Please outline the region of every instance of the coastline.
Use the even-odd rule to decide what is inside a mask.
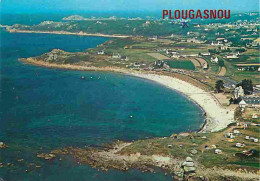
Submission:
[[[73,33],[75,32],[61,31],[42,31],[26,30],[20,30],[13,28],[10,27],[12,26],[7,26],[1,25],[0,27],[4,27],[10,33],[32,33],[49,34],[65,35],[69,35],[86,36],[93,36],[104,37],[119,38],[123,38],[132,37],[128,35],[119,35],[115,34],[113,35],[98,33],[91,33],[77,32]]]
[[[137,77],[142,78],[156,82],[175,91],[182,94],[199,106],[203,111],[206,115],[206,119],[202,126],[199,130],[199,132],[214,132],[219,131],[227,127],[229,124],[234,122],[234,110],[229,109],[224,107],[220,105],[218,101],[212,93],[204,91],[204,90],[184,81],[171,76],[161,75],[155,73],[135,71],[127,69],[120,68],[114,67],[96,67],[92,66],[90,67],[86,67],[79,65],[60,64],[48,63],[36,60],[32,58],[25,59],[19,59],[19,60],[29,64],[45,67],[51,68],[75,70],[86,71],[100,71],[121,73]]]

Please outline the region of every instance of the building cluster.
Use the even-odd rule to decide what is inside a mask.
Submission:
[[[241,99],[243,99],[239,102],[239,106],[242,108],[249,107],[259,107],[260,105],[260,97],[257,97],[253,96],[255,97],[242,96]]]

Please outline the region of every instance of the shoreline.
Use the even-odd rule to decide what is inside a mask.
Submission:
[[[95,36],[102,37],[119,38],[125,38],[132,37],[129,35],[121,35],[113,34],[113,35],[98,33],[92,33],[76,32],[60,31],[43,31],[27,30],[21,30],[13,28],[10,26],[1,25],[0,27],[4,27],[9,33],[31,33],[48,34],[64,35],[68,35],[85,36]]]
[[[157,74],[154,72],[142,72],[126,69],[114,67],[96,67],[92,66],[90,67],[86,67],[79,65],[60,64],[48,63],[36,60],[32,58],[28,58],[26,59],[19,59],[19,61],[30,64],[45,67],[59,69],[75,70],[84,71],[97,71],[112,72],[121,73],[153,81],[173,90],[183,95],[198,106],[199,106],[203,113],[206,113],[206,117],[205,121],[197,132],[214,132],[219,131],[227,127],[229,124],[234,122],[234,110],[229,109],[224,107],[220,105],[218,101],[212,93],[206,91],[182,80],[176,78],[171,76],[161,75]]]

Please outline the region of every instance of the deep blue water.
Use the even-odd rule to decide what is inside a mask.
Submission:
[[[78,165],[69,157],[60,161],[55,160],[51,162],[43,161],[37,158],[35,154],[66,146],[99,146],[117,140],[129,140],[144,139],[148,137],[167,136],[177,132],[198,130],[204,119],[201,109],[181,95],[156,83],[146,80],[120,74],[100,72],[85,72],[49,69],[20,63],[17,58],[35,56],[49,51],[54,48],[59,48],[68,51],[83,51],[88,48],[96,46],[109,39],[101,37],[85,37],[62,35],[36,34],[11,34],[1,30],[1,84],[0,141],[7,143],[10,147],[4,150],[0,150],[0,161],[5,164],[9,162],[14,163],[15,166],[0,168],[0,178],[7,180],[75,180],[79,181],[84,180],[98,181],[103,180],[119,181],[124,180],[171,180],[171,176],[166,176],[162,173],[155,174],[145,173],[135,170],[127,172],[121,172],[114,170],[107,172],[102,172],[85,165]],[[28,174],[24,171],[30,169],[30,163],[43,166],[38,170],[33,169]],[[20,164],[17,160],[21,158],[26,160]],[[84,80],[79,79],[83,74],[87,78]]]

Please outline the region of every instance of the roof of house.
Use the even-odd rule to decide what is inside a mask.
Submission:
[[[243,100],[242,99],[239,103],[239,105],[243,105],[248,104]]]
[[[251,104],[260,104],[260,97],[242,97],[242,99],[246,102],[244,103]]]
[[[121,59],[127,59],[127,56],[121,56]]]

